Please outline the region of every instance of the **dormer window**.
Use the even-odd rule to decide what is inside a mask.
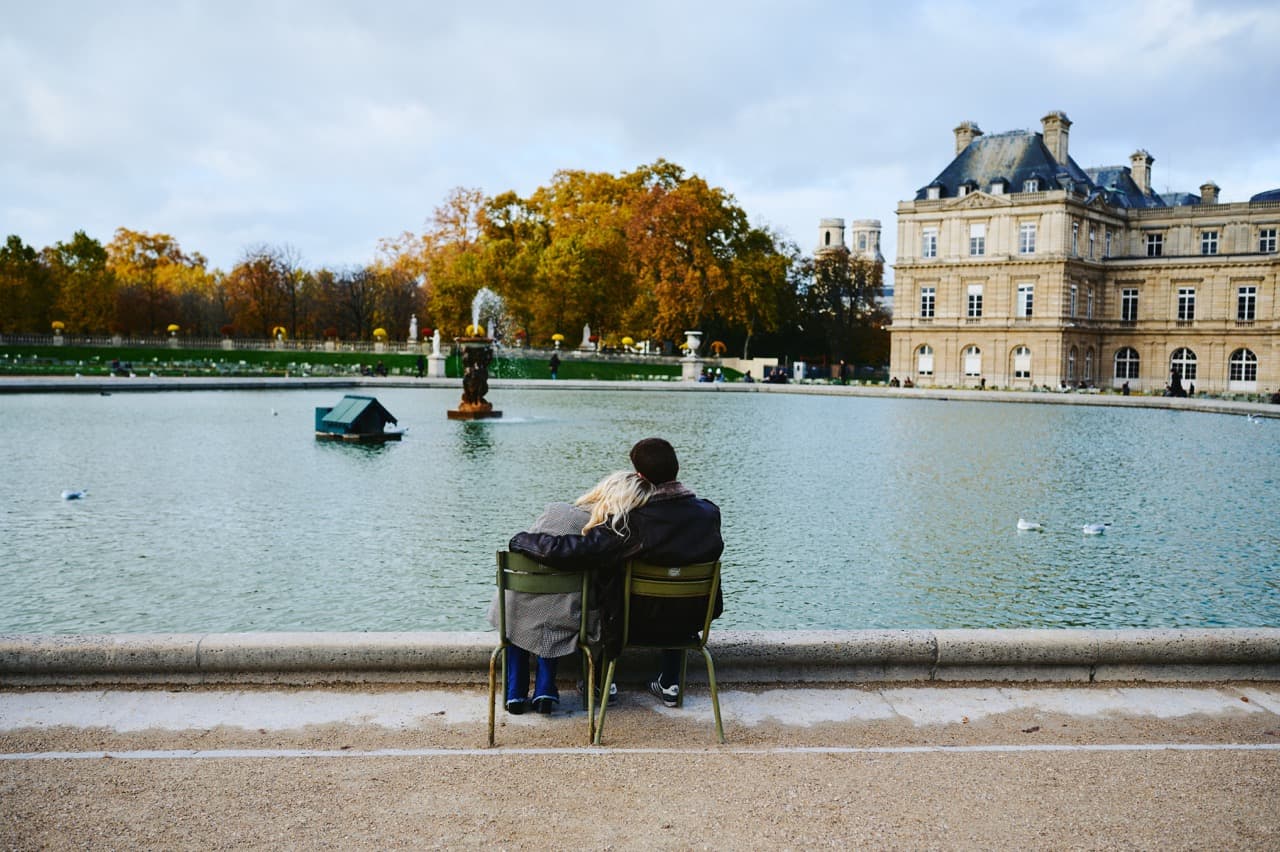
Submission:
[[[926,191],[928,200],[938,200],[940,197],[941,187],[936,185],[930,185]]]
[[[957,187],[957,197],[965,197],[969,192],[969,188],[966,184],[962,184]]]
[[[990,184],[990,193],[993,195],[1003,195],[1006,190],[1007,181],[1003,178],[997,178]]]
[[[1038,178],[1032,178],[1024,181],[1022,189],[1023,192],[1036,192],[1040,191],[1040,183]]]

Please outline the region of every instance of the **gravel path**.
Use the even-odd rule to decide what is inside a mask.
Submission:
[[[0,848],[505,848],[724,849],[844,847],[903,849],[1275,849],[1280,843],[1280,713],[1271,707],[1280,686],[1219,685],[1150,690],[929,687],[908,692],[878,688],[825,690],[828,706],[886,701],[921,708],[918,717],[851,714],[838,721],[814,721],[814,690],[796,690],[796,714],[752,715],[747,705],[777,697],[774,690],[735,690],[724,695],[728,746],[715,746],[707,705],[694,696],[682,711],[655,708],[648,696],[629,694],[610,713],[604,750],[585,748],[585,718],[572,708],[552,717],[500,717],[497,749],[485,749],[484,692],[473,688],[422,690],[371,689],[126,692],[135,709],[107,723],[95,716],[121,696],[113,692],[0,692]],[[258,708],[262,725],[130,725],[177,695]],[[79,702],[88,724],[18,724],[21,711],[36,702]],[[276,699],[311,705],[317,694],[344,708],[341,721],[312,725],[301,708],[283,712]],[[368,717],[366,699],[404,704],[416,701],[444,709],[398,720]],[[1131,700],[1138,694],[1152,701],[1149,711]],[[147,755],[139,750],[191,750]]]

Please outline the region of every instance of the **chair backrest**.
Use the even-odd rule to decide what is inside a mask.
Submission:
[[[631,560],[626,565],[625,609],[626,613],[626,633],[630,632],[630,620],[631,598],[635,596],[663,599],[705,598],[707,602],[705,617],[701,631],[701,641],[705,643],[712,619],[719,586],[721,565],[719,561],[675,566],[661,566],[637,560]]]
[[[583,602],[587,600],[588,573],[584,572],[559,570],[539,562],[524,554],[507,551],[497,551],[497,571],[498,603],[500,635],[506,637],[506,610],[505,591],[521,592],[527,594],[558,594],[578,592],[583,595]],[[585,630],[587,608],[585,604],[581,606],[582,618],[581,630]]]

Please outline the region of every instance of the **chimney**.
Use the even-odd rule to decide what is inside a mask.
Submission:
[[[1220,189],[1214,182],[1209,181],[1200,186],[1201,198],[1201,203],[1205,205],[1214,205],[1219,203],[1218,196]]]
[[[976,137],[983,135],[983,133],[975,122],[963,121],[954,129],[955,137],[955,152],[958,156]]]
[[[1065,164],[1068,159],[1068,141],[1069,129],[1072,123],[1063,111],[1054,111],[1049,113],[1042,118],[1043,140],[1050,153],[1059,164]]]
[[[1144,196],[1151,193],[1151,167],[1155,159],[1145,150],[1139,149],[1130,156],[1132,178]]]

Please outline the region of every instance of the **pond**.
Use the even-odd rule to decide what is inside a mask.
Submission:
[[[534,390],[502,390],[490,395],[505,419],[472,423],[446,420],[457,390],[388,387],[370,390],[409,430],[402,442],[373,447],[320,443],[313,439],[313,409],[337,402],[342,391],[320,390],[0,396],[0,625],[2,633],[483,630],[497,551],[551,500],[573,498],[610,470],[627,467],[627,450],[640,437],[662,435],[678,447],[684,483],[722,507],[727,608],[719,628],[774,629],[1280,626],[1280,422],[1254,424],[1243,417],[1162,410],[803,395]],[[1110,522],[1104,535],[1082,535],[1084,523]],[[1020,516],[1043,523],[1043,532],[1019,532]],[[89,489],[85,500],[63,501],[63,489]]]

